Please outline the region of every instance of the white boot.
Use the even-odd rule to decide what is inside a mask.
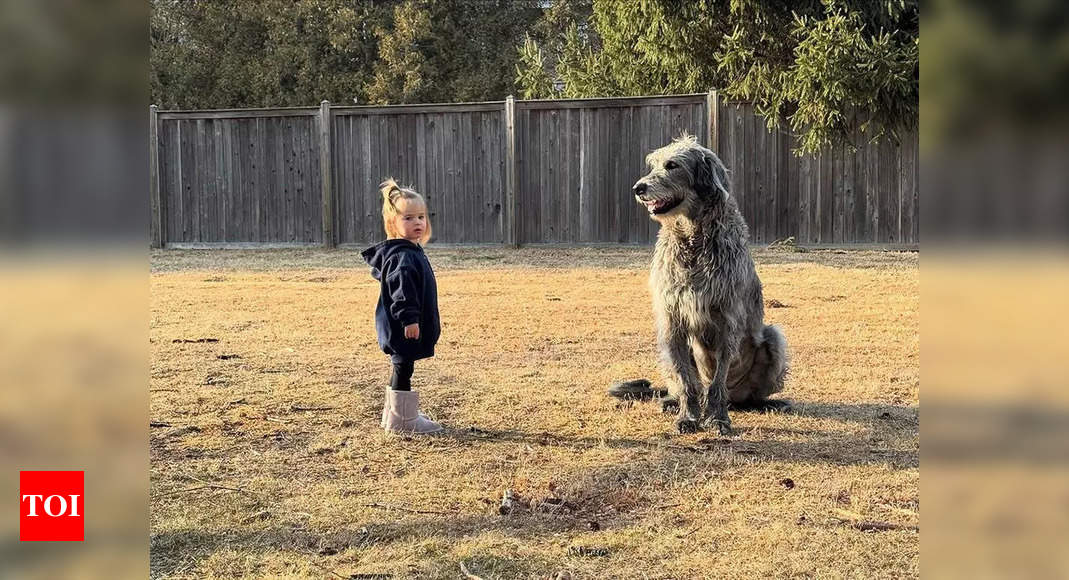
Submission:
[[[418,392],[412,391],[399,391],[390,389],[387,393],[387,397],[384,430],[391,432],[400,432],[416,434],[425,434],[441,432],[443,428],[437,423],[427,418],[418,412],[419,402]]]
[[[390,393],[392,389],[387,388],[385,394],[382,415],[380,422],[380,427],[385,429],[387,422],[387,418],[390,407]],[[419,412],[419,416],[425,419],[429,420],[428,416],[421,412]]]
[[[380,425],[381,429],[386,427],[387,418],[390,406],[390,388],[387,388],[384,396],[384,400],[381,420]]]

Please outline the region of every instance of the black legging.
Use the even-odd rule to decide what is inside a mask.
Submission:
[[[411,391],[411,380],[414,370],[414,363],[410,361],[393,363],[393,372],[391,378],[390,386],[392,390],[407,391]]]

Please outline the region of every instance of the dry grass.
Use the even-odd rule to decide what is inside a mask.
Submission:
[[[673,434],[670,420],[651,404],[619,405],[603,393],[613,379],[657,376],[646,273],[649,249],[450,249],[431,250],[439,281],[443,333],[436,358],[418,364],[415,379],[427,412],[454,429],[447,435],[424,440],[382,435],[377,425],[388,364],[376,345],[372,319],[377,289],[355,251],[159,252],[153,255],[151,348],[152,576],[158,578],[258,578],[461,577],[460,563],[482,578],[548,578],[565,569],[575,578],[818,577],[916,577],[919,573],[918,517],[919,279],[916,253],[755,252],[770,305],[766,317],[784,328],[793,352],[793,369],[785,394],[799,403],[795,415],[734,414],[735,438]],[[496,511],[505,488],[531,503],[531,510],[504,516]],[[892,523],[902,529],[869,529],[858,522]],[[219,342],[175,342],[206,338]]]

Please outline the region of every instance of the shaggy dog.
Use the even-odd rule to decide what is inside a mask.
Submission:
[[[699,145],[693,137],[685,135],[646,156],[650,171],[633,186],[633,196],[661,225],[651,268],[650,283],[662,366],[668,386],[666,403],[678,404],[677,429],[684,433],[716,427],[722,435],[731,432],[728,408],[769,410],[789,408],[789,401],[769,400],[769,396],[782,390],[787,368],[786,340],[778,328],[764,324],[763,290],[747,246],[748,228],[732,195],[726,168],[713,152]]]

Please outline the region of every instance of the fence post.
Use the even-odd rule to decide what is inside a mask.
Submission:
[[[719,154],[718,140],[719,134],[719,102],[717,90],[709,89],[707,96],[707,121],[708,125],[707,130],[707,147],[715,153]]]
[[[330,248],[335,247],[336,243],[334,228],[333,210],[334,200],[332,182],[332,164],[330,136],[331,120],[330,104],[328,100],[323,100],[320,105],[319,126],[320,158],[320,164],[322,191],[322,218],[323,240],[324,247]]]
[[[158,131],[158,105],[150,105],[149,134],[149,151],[150,205],[150,247],[160,249],[163,245],[163,233],[162,206],[160,197]]]
[[[506,162],[505,166],[506,180],[506,205],[505,242],[513,247],[519,247],[519,241],[517,229],[518,213],[518,207],[516,191],[517,184],[516,175],[515,108],[515,98],[510,94],[506,99],[505,106],[506,142]]]

